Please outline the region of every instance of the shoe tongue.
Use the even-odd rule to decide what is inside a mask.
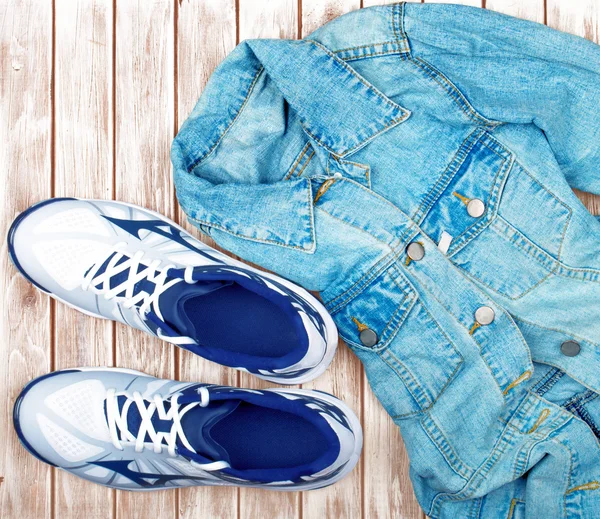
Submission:
[[[240,400],[222,400],[209,403],[207,407],[195,406],[186,412],[181,419],[181,426],[187,440],[197,454],[213,461],[223,461],[230,462],[229,456],[226,450],[217,443],[210,435],[211,428],[234,411],[240,404]],[[127,426],[130,433],[137,437],[142,419],[137,405],[132,401],[127,412]],[[151,420],[155,431],[169,434],[173,424],[172,420],[161,420],[158,415],[158,411],[154,410]],[[120,395],[117,399],[118,408],[121,413],[127,397]],[[178,435],[176,444],[178,448],[186,449]],[[165,412],[169,413],[170,408],[170,402],[164,401]],[[147,432],[143,441],[152,442]],[[180,411],[189,404],[179,404]]]
[[[190,319],[185,311],[184,305],[191,298],[202,296],[231,284],[231,282],[219,281],[203,281],[192,284],[182,281],[172,286],[160,295],[158,305],[164,321],[181,335],[191,337],[196,337],[195,325]]]
[[[192,409],[184,415],[181,421],[184,432],[189,443],[193,447],[197,454],[214,461],[223,461],[230,462],[229,454],[211,435],[211,431],[214,426],[237,409],[241,400],[223,400],[212,402],[205,408],[200,407]]]

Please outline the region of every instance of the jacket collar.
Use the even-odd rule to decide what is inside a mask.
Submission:
[[[376,136],[407,119],[410,115],[409,111],[396,104],[363,78],[348,64],[317,42],[309,40],[250,40],[245,42],[280,91],[287,102],[297,114],[307,134],[321,146],[337,157],[344,157],[359,149]]]
[[[279,163],[292,164],[295,158],[285,154],[301,152],[305,140],[300,135],[307,134],[312,145],[326,161],[322,168],[324,176],[329,166],[328,154],[336,158],[335,164],[347,163],[342,160],[382,133],[407,119],[410,113],[385,96],[347,64],[322,45],[314,41],[270,40],[252,40],[240,44],[217,69],[207,85],[199,102],[175,139],[171,155],[179,202],[193,223],[217,238],[222,238],[224,233],[234,238],[227,247],[235,253],[242,245],[237,237],[267,245],[277,245],[305,252],[314,252],[317,244],[313,206],[313,181],[304,177],[284,178],[285,171],[278,169]],[[282,135],[281,150],[276,153],[280,161],[261,157],[263,147],[262,136],[268,135],[270,126]],[[288,109],[294,116],[286,116]],[[286,128],[286,124],[298,126]]]

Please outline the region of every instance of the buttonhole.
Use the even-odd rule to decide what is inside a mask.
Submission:
[[[455,191],[455,192],[451,193],[458,198],[464,203],[462,204],[468,205],[468,204],[470,201],[470,199],[466,197]]]
[[[333,178],[326,180],[320,187],[317,192],[313,202],[315,205],[320,198],[333,184],[338,179],[334,178]]]
[[[525,372],[515,380],[503,391],[503,395],[505,395],[514,388],[521,383],[527,380],[531,377],[532,373],[532,372],[528,370],[528,371]]]
[[[356,325],[359,332],[361,332],[369,328],[368,327],[365,324],[360,322],[357,318],[353,317],[351,319]]]
[[[537,430],[540,426],[550,415],[550,410],[548,409],[544,409],[536,421],[533,426],[527,433],[527,434],[531,434]]]

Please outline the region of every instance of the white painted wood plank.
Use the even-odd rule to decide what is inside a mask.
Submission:
[[[240,41],[251,38],[296,38],[298,34],[298,2],[294,0],[239,0],[239,37]],[[262,490],[241,488],[240,493],[240,519],[271,518],[278,519],[299,517],[300,499],[300,492],[273,492]],[[241,373],[238,379],[240,387],[264,388],[277,386],[262,381],[251,375]]]
[[[540,23],[544,23],[545,13],[545,9],[544,0],[487,0],[486,4],[486,8],[492,10],[520,18]]]
[[[302,37],[304,37],[323,25],[336,18],[351,11],[359,9],[362,6],[360,0],[302,0]]]
[[[116,200],[132,202],[155,210],[173,219],[174,209],[169,154],[174,128],[174,2],[167,0],[144,2],[133,0],[118,0],[116,14],[116,119],[115,123],[116,149]],[[174,355],[172,346],[123,325],[117,325],[116,364],[121,367],[133,368],[164,378],[174,378]],[[125,519],[156,517],[174,517],[176,508],[177,490],[152,493],[117,492],[117,517]]]
[[[351,474],[341,481],[332,486],[314,491],[302,493],[302,509],[305,517],[332,517],[357,518],[361,517],[363,509],[361,485],[363,478],[363,460],[361,459]],[[354,410],[360,419],[362,415],[362,385],[363,369],[357,357],[351,353],[347,346],[341,340],[333,362],[326,372],[316,380],[302,386],[308,389],[316,389],[331,393],[340,398]],[[301,24],[303,37],[337,17],[360,8],[360,2],[356,0],[303,0]]]
[[[180,126],[195,105],[210,75],[215,68],[236,45],[236,9],[234,0],[199,0],[181,2],[178,7],[177,20],[177,118]],[[180,490],[179,509],[179,518],[214,518],[232,519],[237,517],[239,489],[231,487],[199,487]],[[237,372],[231,368],[223,367],[181,349],[178,355],[179,373],[182,380],[194,381],[237,386]],[[214,247],[214,242],[200,233],[198,229],[189,224],[183,212],[178,211],[180,222],[193,235]]]
[[[424,0],[423,4],[424,3],[434,3],[455,4],[468,5],[473,7],[477,7],[481,8],[483,5],[482,0],[438,0],[432,1]]]
[[[113,20],[112,3],[95,0],[77,0],[69,3],[57,2],[55,9],[55,126],[56,130],[55,149],[55,196],[73,196],[95,198],[110,198],[112,194],[113,157],[112,150],[113,127],[112,92],[112,30]],[[112,364],[113,324],[109,321],[92,318],[57,302],[55,336],[55,369],[83,366],[103,366]],[[55,516],[63,518],[103,518],[112,516],[114,492],[62,471],[57,471],[54,505]]]
[[[351,357],[354,364],[361,365],[356,358],[343,345],[334,364],[332,373],[334,377],[350,373],[350,380],[354,377],[354,369],[360,369],[361,382],[354,381],[346,391],[345,395],[334,387],[333,392],[344,399],[355,398],[357,394],[357,388],[362,386],[361,406],[353,402],[349,402],[354,409],[361,412],[364,431],[364,443],[362,459],[358,468],[361,476],[360,489],[364,517],[411,519],[419,519],[424,517],[414,495],[408,473],[408,458],[404,449],[399,429],[379,403],[370,388],[362,367],[342,367],[347,361],[344,357]],[[363,7],[397,3],[393,0],[383,2],[379,0],[364,0]],[[319,25],[310,28],[315,30]]]
[[[51,108],[52,16],[50,2],[34,0],[1,0],[0,5],[0,161],[4,177],[0,185],[2,204],[1,213],[1,236],[6,236],[10,225],[17,214],[36,202],[48,198],[51,193]],[[4,238],[0,255],[1,291],[0,307],[2,318],[0,322],[0,387],[3,398],[0,407],[0,504],[1,516],[9,518],[49,518],[51,513],[52,474],[50,466],[36,460],[19,444],[12,422],[12,408],[16,398],[25,384],[35,377],[47,373],[51,367],[51,327],[49,298],[38,291],[19,274],[9,261]]]

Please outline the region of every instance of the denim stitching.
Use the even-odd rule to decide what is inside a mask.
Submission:
[[[494,220],[498,215],[499,205],[506,181],[514,163],[513,159],[503,158],[491,184],[489,200],[489,208],[484,217],[467,228],[453,240],[453,245],[448,252],[448,256],[452,256],[463,248],[480,234],[486,228],[492,224]]]
[[[469,135],[463,140],[454,156],[415,212],[411,218],[420,224],[425,218],[431,208],[437,201],[441,195],[455,176],[473,148],[479,141],[483,135],[483,130],[478,128],[469,133]]]
[[[376,56],[397,55],[403,55],[407,52],[402,49],[392,49],[388,51],[374,52],[366,54],[362,54],[357,56],[353,56],[345,57],[337,56],[345,62],[356,61]]]
[[[385,103],[394,109],[398,109],[402,112],[410,112],[391,100],[372,84],[365,80],[362,76],[358,75],[354,69],[338,58],[327,48],[316,41],[312,40],[303,40],[314,45],[333,58],[338,60],[343,67],[368,89]]]
[[[600,482],[596,481],[591,481],[591,482],[571,488],[571,489],[567,490],[566,495],[573,493],[573,492],[591,490],[596,490],[600,489]]]
[[[495,128],[503,123],[499,121],[494,121],[483,116],[474,108],[464,95],[453,82],[438,69],[423,59],[418,57],[412,57],[408,60],[415,65],[428,77],[434,81],[440,86],[468,117],[476,123],[491,129]]]
[[[380,259],[354,283],[340,294],[336,296],[325,304],[330,314],[335,313],[340,307],[344,305],[363,291],[373,279],[390,266],[395,260],[393,253],[390,253]],[[340,303],[335,303],[335,306],[330,306],[337,300],[344,297],[348,292],[353,291],[361,283],[358,293],[349,296]],[[320,208],[317,208],[334,218],[338,219],[329,213]],[[387,261],[382,268],[378,265],[383,262],[387,260]],[[347,224],[354,228],[351,224]],[[363,230],[362,232],[367,232]]]
[[[514,513],[517,503],[520,503],[525,504],[525,501],[520,500],[514,497],[511,501],[509,512],[507,519],[513,519]]]
[[[430,295],[432,297],[455,318],[458,323],[462,328],[468,332],[469,330],[468,326],[464,325],[458,316],[454,313],[452,309],[450,308],[435,295],[432,291],[425,287],[425,288]],[[503,393],[503,389],[497,379],[494,371],[482,353],[480,358],[485,364],[492,375],[492,377],[498,387],[500,392],[505,396]],[[474,335],[471,335],[472,340],[474,341],[478,348],[481,353],[483,349],[482,344],[478,341]],[[522,343],[527,347],[527,351],[529,351],[529,347],[524,339],[522,339]],[[530,353],[528,353],[529,363],[531,366],[532,361]],[[506,315],[510,317],[507,312]]]
[[[308,141],[302,149],[293,163],[287,174],[285,175],[283,180],[288,180],[292,175],[300,162],[308,150],[310,146],[310,141]]]
[[[477,488],[484,482],[487,476],[499,460],[506,449],[512,442],[514,435],[514,431],[509,427],[505,427],[498,439],[488,458],[478,467],[473,475],[465,485],[462,490],[453,494],[447,493],[440,493],[435,497],[429,512],[427,515],[433,515],[432,511],[436,510],[436,515],[439,515],[438,511],[443,504],[448,501],[457,501],[466,499],[476,492]]]
[[[387,348],[410,313],[416,302],[416,295],[410,294],[406,294],[397,306],[381,332],[380,340],[376,346],[368,347],[358,344],[355,340],[347,338],[340,330],[340,334],[346,343],[351,344],[357,348],[375,352],[380,352]],[[364,290],[371,288],[372,284],[371,282]],[[351,304],[355,297],[347,304]],[[361,291],[357,296],[363,292]],[[391,330],[388,329],[393,326]]]
[[[376,138],[390,128],[406,120],[411,114],[402,108],[404,113],[400,116],[392,120],[379,131],[364,139],[354,146],[348,149],[338,152],[332,149],[321,141],[320,138],[309,131],[304,124],[300,123],[304,131],[320,146],[333,155],[339,157],[346,156],[354,150],[359,148],[366,143]]]
[[[339,49],[333,50],[331,51],[335,54],[342,53],[355,50],[367,48],[373,48],[379,46],[383,46],[389,44],[396,44],[399,42],[396,40],[390,40],[386,41],[376,43],[367,44]]]
[[[448,440],[440,425],[434,419],[430,412],[426,412],[421,420],[422,427],[432,442],[438,449],[452,470],[466,481],[473,475],[474,470],[459,457]]]
[[[311,237],[311,248],[309,249],[281,241],[253,237],[242,234],[229,229],[221,224],[210,222],[192,217],[188,215],[188,219],[193,222],[201,225],[205,225],[211,228],[215,228],[222,231],[239,238],[262,243],[273,244],[280,246],[296,249],[306,253],[314,252],[316,245],[316,239],[313,226],[314,214],[312,209],[313,205],[311,201],[312,192],[311,187],[311,180],[307,178],[308,185],[307,187],[309,215],[309,233]]]
[[[541,182],[535,177],[534,177],[526,167],[519,163],[521,170],[534,182],[540,187],[549,195],[555,199],[555,201],[566,209],[568,213],[563,230],[561,234],[561,238],[556,258],[560,262],[561,257],[562,249],[564,243],[564,239],[572,217],[572,209],[565,203],[561,200]]]
[[[188,169],[188,173],[190,173],[213,152],[239,117],[247,104],[256,84],[264,69],[265,68],[261,66],[254,77],[243,102],[239,109],[236,113],[234,117],[215,143],[204,155],[197,158]]]
[[[414,394],[414,390],[423,391],[416,383],[415,379],[408,369],[394,356],[392,356],[390,350],[384,350],[377,353],[381,360],[395,373],[412,397],[419,410],[411,412],[392,416],[392,419],[396,420],[413,416],[418,415],[423,412],[423,408],[418,397]],[[398,365],[398,369],[385,358],[385,355],[391,356],[396,364]],[[404,376],[400,373],[399,369],[403,372]],[[424,398],[427,398],[425,394]]]
[[[542,397],[565,375],[564,371],[558,370],[560,369],[553,368],[541,379],[536,384],[531,390],[534,393],[541,397]]]
[[[461,361],[457,365],[444,384],[433,401],[431,401],[429,405],[421,410],[423,412],[430,410],[437,402],[442,395],[453,380],[460,369],[464,361],[464,359],[457,350],[457,354],[461,357]],[[397,359],[390,350],[389,348],[385,350],[384,349],[383,353],[388,353],[394,357],[397,361]],[[407,415],[397,415],[392,417],[392,419],[401,419]],[[424,390],[417,384],[419,389],[424,392]],[[427,400],[430,399],[426,396]]]
[[[571,338],[576,339],[581,342],[584,342],[593,346],[600,348],[600,343],[597,343],[566,330],[560,328],[544,326],[533,322],[529,321],[517,316],[513,316],[514,321],[519,321],[527,325],[528,325],[564,334]],[[561,370],[563,368],[557,367],[557,369]]]
[[[300,177],[311,161],[315,154],[315,150],[312,150],[312,151],[308,157],[306,158],[304,163],[301,167],[296,176]]]

